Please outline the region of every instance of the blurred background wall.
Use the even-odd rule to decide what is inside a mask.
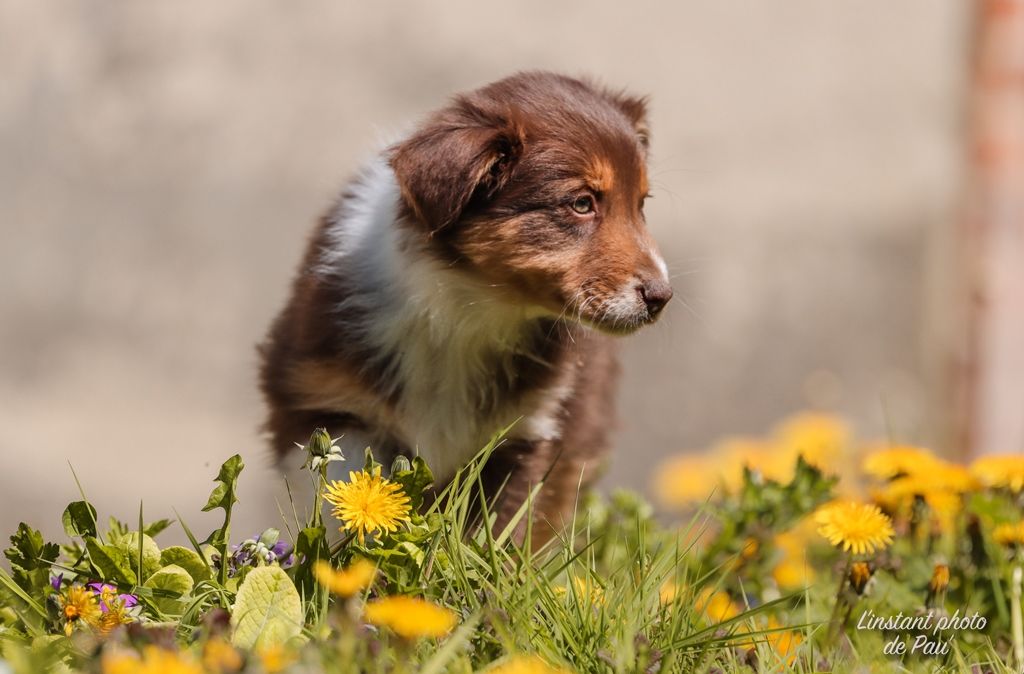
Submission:
[[[812,406],[840,412],[863,434],[943,446],[949,414],[942,336],[950,323],[948,294],[953,226],[962,198],[970,23],[968,4],[945,0],[736,3],[708,0],[662,3],[587,2],[309,3],[262,4],[238,1],[153,3],[14,1],[0,6],[0,532],[24,518],[56,531],[62,507],[77,494],[68,461],[101,511],[133,521],[141,497],[151,516],[197,512],[220,460],[240,451],[250,467],[242,481],[240,533],[276,522],[275,480],[257,431],[263,410],[255,385],[255,345],[283,300],[307,233],[345,180],[377,146],[455,93],[527,67],[586,74],[652,97],[654,197],[647,216],[671,267],[678,298],[659,325],[626,341],[619,444],[604,484],[643,487],[660,456],[709,444],[723,434],[760,432],[793,410]]]

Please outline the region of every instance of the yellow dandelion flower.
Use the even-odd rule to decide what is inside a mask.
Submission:
[[[853,502],[832,502],[821,507],[814,513],[815,520],[818,525],[818,532],[828,540],[832,545],[857,555],[871,554],[888,546],[893,540],[894,532],[891,521],[877,506]]]
[[[814,580],[816,576],[814,569],[804,561],[798,561],[791,559],[784,559],[773,568],[771,574],[777,585],[784,590],[792,590],[808,587]]]
[[[1015,523],[998,525],[993,531],[993,539],[997,544],[1008,547],[1015,546],[1024,546],[1024,521]]]
[[[917,475],[929,470],[940,461],[927,449],[913,446],[897,445],[895,446],[883,446],[872,451],[865,457],[862,467],[865,473],[880,479],[890,479],[906,475]]]
[[[816,575],[814,570],[807,561],[807,552],[809,545],[809,534],[813,534],[813,530],[808,530],[808,523],[813,524],[808,517],[796,527],[790,530],[777,535],[773,539],[773,544],[782,554],[782,558],[772,570],[772,576],[779,587],[788,590],[808,587],[814,580]]]
[[[929,583],[930,592],[937,593],[944,590],[948,587],[950,580],[950,571],[949,566],[941,563],[935,565],[932,576]]]
[[[840,418],[834,415],[814,412],[803,412],[790,417],[779,424],[774,433],[777,444],[795,461],[798,455],[803,457],[807,462],[823,470],[827,468],[840,458],[849,442],[850,434],[848,425]]]
[[[538,656],[532,655],[530,656],[515,656],[506,660],[487,670],[491,674],[570,674],[569,670],[559,667],[554,667]]]
[[[383,597],[367,604],[364,611],[366,620],[375,625],[389,628],[399,636],[408,639],[423,637],[431,637],[438,638],[447,635],[457,623],[457,616],[453,611],[425,600],[406,596]]]
[[[949,532],[954,529],[956,518],[963,506],[963,501],[960,494],[947,491],[928,491],[922,495],[932,514],[932,520],[941,532]]]
[[[126,652],[120,652],[103,658],[101,670],[103,674],[203,674],[202,667],[186,655],[151,645],[144,647],[141,658]]]
[[[64,629],[66,635],[70,636],[74,628],[81,624],[97,627],[103,614],[94,593],[89,588],[79,585],[71,585],[61,596],[60,600],[61,606],[61,614],[65,623]]]
[[[979,485],[978,479],[964,466],[944,461],[940,461],[926,472],[915,476],[916,479],[929,486],[931,490],[942,490],[962,494],[976,490]]]
[[[768,619],[768,627],[771,631],[766,635],[768,644],[780,658],[791,664],[795,659],[797,649],[802,642],[803,637],[800,633],[790,630],[782,630],[783,626],[776,618],[772,617]]]
[[[742,437],[732,437],[721,441],[712,448],[712,458],[721,466],[727,467],[727,471],[722,475],[725,485],[730,492],[736,492],[743,484],[743,469],[748,468],[766,478],[778,482],[787,482],[791,479],[795,462],[795,456],[782,451],[773,443],[758,438]]]
[[[100,592],[99,600],[102,613],[96,622],[96,626],[102,634],[107,635],[116,627],[134,622],[135,618],[130,613],[130,607],[123,597],[117,591],[115,587],[104,584]]]
[[[970,470],[985,487],[1006,488],[1015,493],[1024,491],[1024,455],[1018,454],[1016,455],[992,455],[979,458],[971,466]]]
[[[652,489],[656,499],[664,506],[670,508],[683,508],[691,504],[704,501],[711,495],[720,481],[718,474],[718,463],[705,456],[684,455],[669,459],[660,465],[653,478]]]
[[[696,599],[694,607],[698,613],[704,613],[711,622],[721,622],[736,617],[741,611],[740,607],[723,591],[715,591],[709,588],[705,588]]]
[[[863,561],[859,561],[851,564],[848,577],[851,586],[858,595],[862,595],[868,583],[873,575],[874,571],[868,563]]]
[[[677,583],[672,580],[666,580],[659,589],[659,600],[661,604],[671,604],[679,593],[680,589]]]
[[[376,575],[377,569],[373,563],[363,559],[359,559],[343,570],[336,570],[327,561],[318,561],[315,565],[313,571],[317,581],[332,593],[344,597],[349,597],[361,592],[371,585]]]
[[[296,655],[282,644],[273,644],[257,649],[256,654],[264,671],[268,674],[276,674],[283,671],[296,660]]]
[[[603,588],[593,583],[587,578],[583,578],[576,576],[572,576],[571,581],[575,591],[574,596],[581,605],[587,605],[596,606],[603,605],[605,600]],[[560,596],[564,596],[568,592],[566,588],[560,586],[555,588],[555,593]]]
[[[202,652],[202,662],[205,669],[211,673],[220,674],[228,674],[239,671],[243,665],[243,661],[241,655],[232,645],[222,638],[214,637],[205,642]]]
[[[143,666],[141,660],[133,653],[121,650],[105,650],[101,662],[101,670],[102,674],[140,674],[143,670]]]
[[[376,532],[391,532],[396,530],[400,524],[409,520],[410,500],[399,485],[381,477],[379,466],[374,472],[360,471],[350,471],[348,482],[332,481],[327,487],[324,499],[335,506],[332,514],[343,522],[343,529],[356,532],[361,543],[365,542],[365,534]]]

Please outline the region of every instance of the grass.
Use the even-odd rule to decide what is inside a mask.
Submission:
[[[740,475],[727,479],[710,495],[692,487],[718,484],[699,455],[679,459],[662,470],[657,492],[680,514],[656,519],[650,504],[630,493],[585,497],[567,531],[537,550],[530,545],[531,503],[502,531],[492,529],[478,474],[499,439],[491,443],[429,507],[422,494],[433,478],[423,461],[399,461],[387,474],[410,508],[390,510],[395,532],[342,530],[322,515],[328,465],[342,459],[327,436],[315,434],[306,449],[316,496],[311,504],[289,503],[280,526],[239,542],[231,537],[231,512],[243,466],[237,455],[224,462],[204,510],[221,510],[223,523],[201,540],[182,518],[145,523],[141,507],[135,526],[101,518],[85,498],[70,504],[62,517],[67,540],[58,546],[22,524],[6,553],[12,573],[0,571],[0,653],[12,672],[78,671],[108,674],[230,672],[690,672],[969,671],[973,664],[994,672],[1020,671],[1014,667],[1020,600],[1011,581],[1020,563],[1020,543],[992,539],[996,525],[1021,519],[1021,493],[994,483],[957,492],[959,510],[942,522],[932,492],[949,486],[931,482],[928,493],[905,489],[897,472],[879,486],[910,498],[888,502],[885,509],[898,537],[865,554],[851,555],[831,545],[808,525],[807,516],[848,488],[801,451],[787,453],[775,440],[736,464]],[[941,631],[857,629],[861,614],[923,616],[930,610],[935,618],[979,612],[987,624]],[[352,591],[328,592],[315,562],[326,559],[339,575],[365,559],[376,569]],[[911,650],[919,634],[946,647],[944,653],[885,655],[886,645],[904,641]],[[407,595],[423,600],[387,619],[365,609],[367,604]],[[804,422],[800,448],[832,441],[818,420]],[[191,545],[162,547],[156,542],[162,530],[179,525]],[[107,609],[94,614],[75,601],[71,590],[98,582],[86,596]],[[372,475],[381,468],[368,453],[361,469]],[[863,584],[850,569],[863,562]]]

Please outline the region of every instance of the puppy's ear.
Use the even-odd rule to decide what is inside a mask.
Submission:
[[[521,154],[524,137],[522,129],[504,114],[486,112],[464,98],[458,98],[452,107],[437,114],[416,134],[390,149],[390,164],[394,171],[404,200],[418,218],[428,226],[431,235],[455,223],[476,194],[488,199],[505,185],[512,167]]]
[[[650,133],[647,118],[647,97],[639,97],[630,95],[623,92],[608,92],[608,96],[619,109],[632,123],[642,146],[647,149],[649,145],[649,139]]]

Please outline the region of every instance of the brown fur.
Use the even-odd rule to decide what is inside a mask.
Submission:
[[[559,436],[532,439],[512,434],[486,467],[485,480],[492,493],[505,482],[499,517],[507,520],[538,481],[548,475],[537,506],[542,519],[557,529],[572,511],[579,481],[589,482],[609,444],[617,368],[611,334],[624,334],[654,320],[671,293],[645,225],[642,207],[648,188],[646,165],[648,137],[644,100],[602,90],[582,81],[545,73],[522,73],[457,98],[405,140],[390,148],[387,155],[401,193],[400,214],[393,226],[405,229],[410,248],[402,254],[430,256],[445,269],[493,289],[495,301],[543,310],[523,325],[520,351],[493,354],[494,370],[475,407],[464,412],[499,421],[518,414],[547,413],[561,421]],[[358,280],[340,273],[327,279],[316,271],[330,245],[330,215],[317,228],[293,286],[291,299],[273,326],[262,348],[262,386],[270,411],[267,426],[275,452],[282,453],[307,439],[313,428],[324,425],[333,436],[356,430],[368,433],[380,458],[414,451],[403,431],[403,384],[393,364],[402,354],[381,354],[357,327],[371,320],[375,307],[351,308],[338,316],[340,301],[362,291]],[[595,209],[580,214],[572,204],[589,194]]]

